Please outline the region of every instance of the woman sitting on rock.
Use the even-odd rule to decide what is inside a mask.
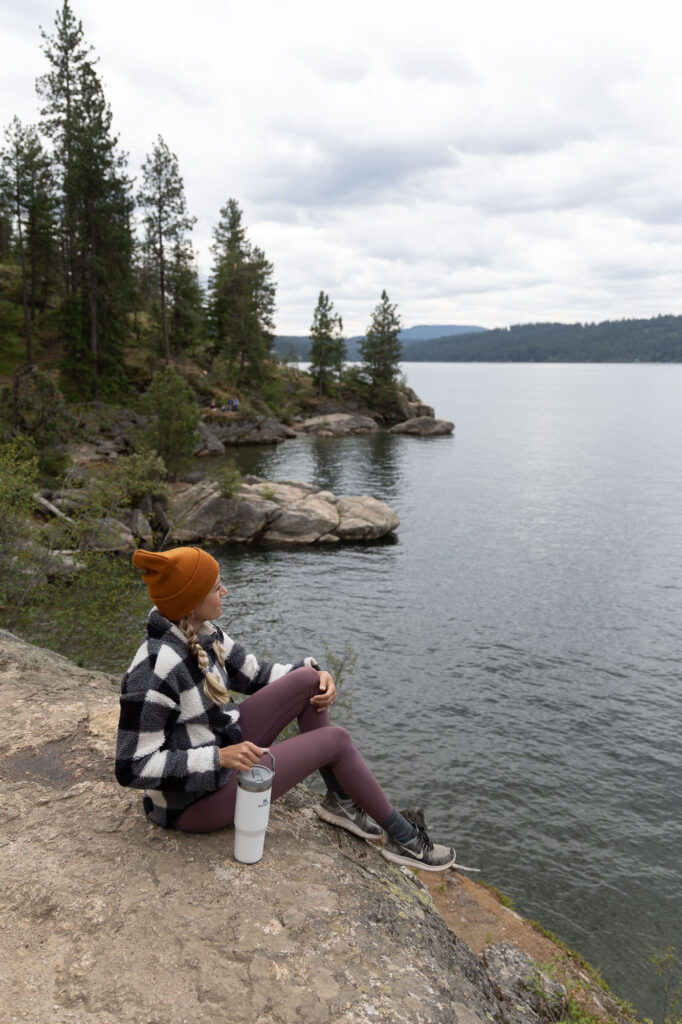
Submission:
[[[150,819],[161,826],[191,832],[210,832],[233,824],[238,772],[259,763],[272,743],[277,758],[272,794],[274,800],[319,769],[328,791],[316,811],[323,820],[369,840],[387,839],[380,852],[391,861],[433,871],[445,870],[455,862],[455,851],[429,840],[420,811],[399,813],[388,800],[344,729],[330,724],[328,710],[337,696],[333,678],[310,657],[290,665],[260,661],[221,631],[212,621],[220,616],[226,588],[220,582],[218,562],[198,548],[181,547],[160,553],[138,550],[133,556],[155,604],[148,618],[146,637],[123,678],[115,773],[120,785],[144,788],[143,807]],[[275,744],[276,737],[293,719],[298,719],[300,734]],[[238,707],[230,698],[229,689],[250,695]]]

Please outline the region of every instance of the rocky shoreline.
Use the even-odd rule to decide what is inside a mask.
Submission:
[[[140,546],[152,547],[158,544],[227,543],[299,545],[370,542],[392,535],[399,527],[399,517],[391,507],[371,496],[338,496],[301,481],[272,481],[247,476],[226,495],[216,481],[196,473],[170,485],[168,499],[146,495],[131,508],[112,508],[102,521],[89,547],[99,551],[129,552]],[[232,447],[247,445],[276,444],[302,437],[340,438],[372,434],[383,428],[401,434],[428,437],[450,435],[455,424],[435,417],[433,409],[421,402],[412,389],[404,388],[388,419],[366,408],[343,408],[326,400],[316,415],[296,418],[288,425],[274,418],[254,419],[239,413],[207,410],[199,424],[199,436],[194,455],[201,458],[222,455]],[[127,408],[109,408],[104,423],[89,429],[87,438],[72,448],[73,482],[87,485],[88,475],[97,464],[124,458],[134,450],[135,439],[149,424],[143,415]],[[85,488],[73,486],[56,490],[45,489],[35,497],[37,511],[45,517],[76,515],[84,500]]]

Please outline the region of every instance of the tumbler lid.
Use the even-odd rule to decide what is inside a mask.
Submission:
[[[238,772],[238,786],[243,789],[250,792],[260,792],[265,791],[271,788],[274,775],[274,771],[263,765],[257,764],[247,771],[242,770]]]

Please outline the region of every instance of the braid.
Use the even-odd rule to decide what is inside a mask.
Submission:
[[[203,674],[203,689],[207,698],[216,704],[226,703],[229,699],[229,693],[219,677],[209,671],[209,658],[199,642],[197,633],[187,616],[177,622],[179,628],[185,636],[190,651],[196,660],[199,667]],[[224,659],[222,649],[216,640],[212,647],[221,665],[224,666]]]

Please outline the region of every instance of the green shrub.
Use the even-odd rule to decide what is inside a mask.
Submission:
[[[66,453],[66,443],[76,424],[52,376],[34,367],[15,372],[12,385],[0,389],[0,432],[5,439],[21,435],[29,436],[35,444],[41,476],[49,481],[59,478],[65,470],[68,460]]]
[[[223,498],[232,499],[237,495],[242,485],[242,474],[240,470],[233,459],[229,459],[225,465],[216,473],[216,480],[219,486],[220,493]]]
[[[171,367],[166,367],[155,374],[149,387],[141,402],[144,411],[151,418],[151,422],[141,439],[144,447],[153,449],[162,457],[169,471],[174,474],[191,463],[198,438],[198,425],[201,414],[193,392],[185,380]]]
[[[28,438],[20,437],[0,446],[0,521],[2,525],[0,532],[0,619],[9,629],[17,604],[21,601],[37,570],[40,559],[40,555],[34,541],[34,529],[30,517],[34,502],[38,473],[38,461],[33,444]]]

